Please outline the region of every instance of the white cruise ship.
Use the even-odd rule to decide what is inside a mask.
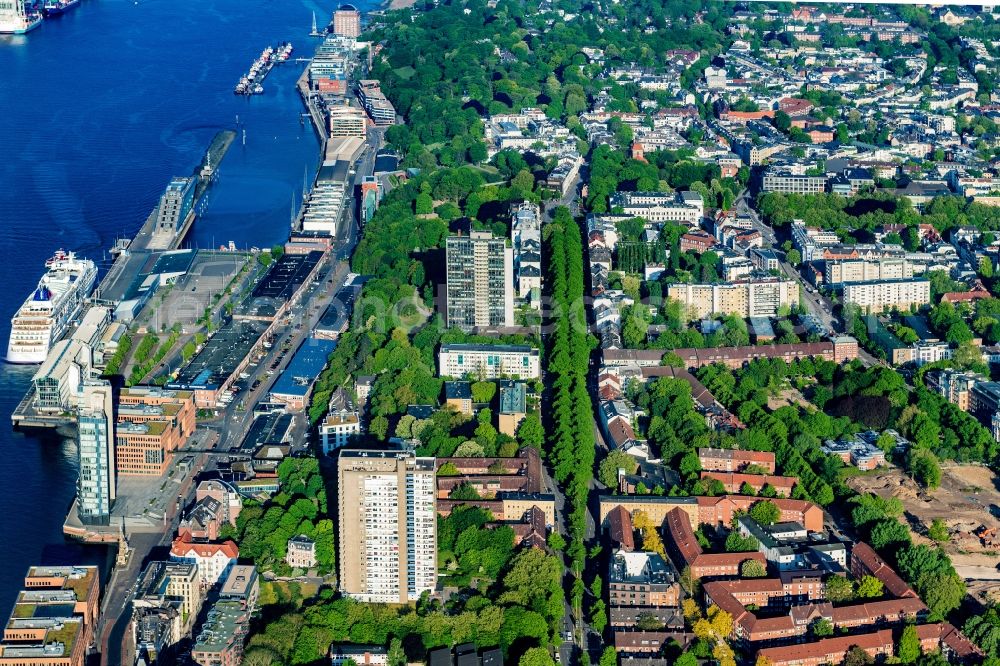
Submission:
[[[59,340],[79,313],[84,301],[93,289],[97,275],[97,267],[93,261],[76,257],[73,252],[67,253],[61,250],[45,262],[47,270],[38,285],[11,320],[12,326],[6,357],[8,363],[30,364],[43,363],[52,345]]]

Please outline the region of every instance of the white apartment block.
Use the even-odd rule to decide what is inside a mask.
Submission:
[[[930,300],[930,282],[924,279],[910,278],[909,279],[881,280],[844,284],[843,303],[857,305],[863,312],[878,313],[894,309],[906,310],[928,304]]]
[[[850,259],[846,260],[826,260],[824,270],[824,282],[829,285],[837,285],[845,283],[864,282],[879,280],[913,278],[913,266],[905,259],[895,258],[885,258],[878,260]]]
[[[917,366],[921,366],[927,364],[951,359],[953,355],[953,350],[948,342],[940,341],[938,342],[922,342],[914,345],[914,361]]]
[[[619,192],[611,196],[610,205],[612,209],[621,208],[624,215],[632,217],[640,217],[651,222],[674,222],[693,227],[699,227],[704,214],[704,202],[700,193],[688,191],[674,193],[658,192]]]
[[[339,541],[340,589],[344,594],[364,602],[383,603],[405,603],[416,601],[423,592],[435,592],[437,571],[435,462],[433,458],[417,458],[410,452],[374,450],[341,450],[338,460]]]
[[[770,279],[718,284],[675,284],[668,287],[668,298],[678,301],[688,307],[688,316],[692,319],[702,319],[711,314],[734,314],[745,318],[759,316],[774,317],[782,307],[791,307],[799,302],[799,292],[797,283],[790,280]]]
[[[470,375],[487,379],[510,377],[521,379],[537,379],[540,375],[540,361],[539,350],[530,346],[512,345],[452,344],[442,344],[438,353],[439,375],[446,377],[462,377]]]
[[[319,433],[321,441],[321,449],[324,455],[328,455],[348,444],[352,436],[360,434],[360,420],[357,412],[339,412],[328,414],[319,427]]]
[[[827,178],[824,174],[816,176],[812,175],[797,174],[782,170],[768,169],[762,179],[762,191],[793,194],[813,194],[826,192]]]
[[[489,231],[473,231],[467,236],[450,236],[446,242],[446,321],[448,326],[454,326],[467,331],[480,327],[514,326],[514,287],[513,250],[504,238],[495,238]]]

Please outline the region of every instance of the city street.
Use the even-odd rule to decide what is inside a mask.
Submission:
[[[307,287],[299,303],[292,307],[286,322],[276,329],[271,346],[242,383],[247,387],[212,420],[197,424],[201,437],[176,453],[179,457],[187,452],[197,456],[197,464],[180,492],[181,502],[169,504],[162,532],[129,534],[129,541],[133,551],[127,566],[113,571],[106,587],[96,638],[102,666],[129,665],[133,657],[132,638],[127,635],[131,616],[131,601],[139,575],[154,550],[169,548],[177,529],[182,509],[193,501],[196,474],[214,469],[216,456],[225,455],[239,447],[253,423],[253,407],[267,396],[269,391],[293,357],[295,351],[309,335],[337,293],[348,272],[347,260],[360,237],[357,200],[352,196],[348,203],[339,234],[329,259],[317,268],[317,275]],[[356,193],[365,176],[372,173],[376,152],[382,144],[382,130],[371,130],[365,150],[355,167],[351,191]],[[303,415],[294,427],[304,440],[308,434]],[[272,372],[271,365],[276,358],[278,362]],[[260,383],[255,389],[250,388],[258,379]]]

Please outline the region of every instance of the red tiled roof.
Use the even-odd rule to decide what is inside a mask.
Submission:
[[[635,433],[631,426],[622,418],[616,418],[609,423],[607,427],[610,437],[614,441],[616,448],[619,448],[627,442],[635,439]]]
[[[991,297],[990,291],[976,291],[958,292],[949,292],[942,295],[942,301],[945,302],[955,303],[960,302],[970,302]]]
[[[854,622],[872,624],[880,618],[892,618],[902,616],[911,617],[923,612],[928,609],[918,597],[908,597],[899,599],[888,599],[838,607],[833,610],[833,621],[835,625]]]
[[[768,483],[778,491],[785,491],[785,495],[790,494],[793,487],[799,483],[798,477],[771,475],[766,474],[762,475],[715,471],[702,471],[699,477],[718,480],[728,487],[739,489],[745,483],[758,490]]]
[[[950,651],[959,659],[966,659],[972,657],[984,657],[984,652],[951,624],[947,622],[933,624],[921,625],[916,627],[918,637],[922,644],[925,640],[936,639],[940,645]]]
[[[685,563],[689,565],[703,552],[694,534],[687,512],[680,508],[674,508],[667,513],[666,518],[667,530]]]
[[[610,536],[612,541],[618,544],[624,549],[628,551],[634,551],[635,547],[633,530],[633,525],[630,513],[623,506],[619,505],[608,514]]]
[[[762,649],[758,653],[758,659],[766,659],[775,666],[811,660],[822,659],[831,663],[841,663],[846,653],[853,647],[859,647],[867,651],[888,654],[893,650],[892,630],[884,629],[873,633],[822,639],[808,643]]]
[[[229,540],[219,543],[196,543],[184,541],[181,537],[177,537],[173,542],[171,549],[171,556],[184,557],[192,556],[204,558],[211,557],[220,552],[233,559],[238,558],[239,554],[238,546],[233,541]]]
[[[852,569],[856,569],[858,564],[866,571],[880,580],[888,593],[897,598],[916,597],[917,595],[889,565],[867,544],[863,542],[857,542],[851,550]]]

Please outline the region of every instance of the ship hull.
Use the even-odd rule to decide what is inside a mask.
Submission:
[[[70,0],[70,1],[53,6],[43,6],[43,12],[46,17],[52,17],[62,15],[74,7],[79,3],[79,0]]]
[[[11,330],[5,361],[14,364],[38,364],[44,362],[54,342],[58,341],[68,329],[69,325],[79,314],[96,281],[97,270],[92,261],[76,261],[71,252],[68,258],[57,261],[43,278],[35,292],[18,311],[11,320]],[[47,307],[37,308],[39,303],[52,304]],[[50,287],[60,292],[53,297]]]
[[[27,33],[40,25],[43,21],[43,17],[39,15],[37,18],[27,20],[22,23],[14,25],[6,24],[8,25],[0,24],[0,34],[9,34],[22,35]]]
[[[15,351],[8,349],[5,359],[5,363],[16,365],[37,365],[43,363],[47,356],[47,350],[43,350],[35,352],[27,352]]]

